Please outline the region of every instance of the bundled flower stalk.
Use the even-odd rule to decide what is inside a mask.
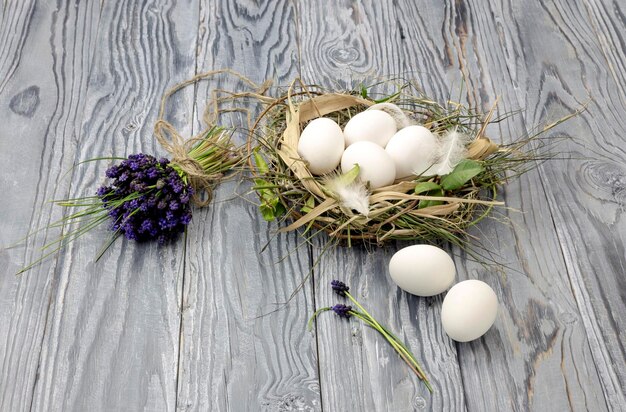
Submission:
[[[389,343],[410,368],[425,385],[431,393],[433,389],[424,372],[415,357],[405,344],[396,336],[372,317],[365,309],[349,292],[349,288],[345,283],[338,280],[332,280],[331,285],[332,289],[340,296],[348,298],[358,309],[353,309],[353,307],[343,304],[337,304],[333,306],[319,309],[315,312],[309,321],[309,329],[311,329],[314,320],[321,312],[332,311],[337,315],[342,318],[348,319],[353,316],[364,322],[365,324],[379,332]]]
[[[57,239],[43,246],[42,256],[20,270],[19,275],[58,251],[72,241],[104,223],[109,221],[109,228],[113,233],[96,256],[97,261],[118,237],[123,236],[127,239],[138,241],[157,241],[160,245],[174,240],[184,231],[191,220],[193,206],[202,207],[211,203],[213,189],[226,178],[227,174],[237,168],[243,160],[242,149],[232,143],[233,131],[215,125],[219,114],[217,98],[208,102],[203,121],[208,127],[194,137],[185,140],[171,124],[163,118],[167,99],[180,90],[201,80],[223,73],[240,76],[226,69],[202,73],[168,90],[162,98],[158,119],[154,128],[154,135],[162,148],[170,154],[170,159],[164,158],[158,159],[154,156],[142,153],[133,154],[125,158],[100,158],[92,160],[123,160],[119,163],[106,169],[107,182],[96,191],[95,195],[54,201],[57,205],[68,208],[72,211],[47,227],[65,229],[76,222],[78,227],[72,226]],[[248,81],[249,86],[256,86]]]
[[[192,205],[203,206],[209,204],[213,187],[221,181],[226,174],[242,161],[241,153],[231,142],[231,132],[219,127],[211,127],[200,137],[191,141],[192,145],[183,159],[175,156],[173,162],[166,158],[159,159],[143,153],[132,154],[118,164],[109,167],[106,171],[108,182],[100,187],[93,196],[55,201],[57,205],[72,209],[71,213],[49,226],[62,228],[71,223],[80,223],[79,227],[68,232],[42,248],[46,253],[39,259],[20,270],[19,274],[29,269],[47,257],[55,253],[70,242],[108,221],[112,234],[96,257],[97,261],[119,236],[136,241],[156,241],[162,245],[177,238],[192,220]]]

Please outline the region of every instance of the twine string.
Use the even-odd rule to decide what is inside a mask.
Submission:
[[[260,85],[241,74],[229,69],[220,69],[200,73],[189,79],[178,84],[167,90],[161,99],[160,107],[157,120],[154,127],[154,135],[161,147],[170,154],[172,164],[179,168],[188,178],[188,182],[194,190],[191,201],[195,206],[202,207],[207,206],[212,200],[214,187],[224,178],[223,173],[207,173],[199,162],[190,155],[190,151],[197,143],[208,142],[205,138],[216,126],[221,111],[220,104],[226,101],[232,101],[246,97],[253,97],[264,102],[268,98],[265,94],[271,85],[271,80],[267,80]],[[231,92],[224,90],[214,90],[205,108],[203,116],[204,127],[198,134],[186,140],[169,121],[164,119],[168,99],[181,90],[189,86],[204,80],[208,80],[219,74],[226,74],[234,77],[250,87],[252,91],[236,92]],[[222,145],[222,134],[209,143],[213,145]],[[241,111],[248,114],[248,122],[250,118],[249,112],[244,108],[226,109],[226,111]],[[220,97],[219,92],[227,93],[226,97]],[[226,146],[220,149],[228,151],[230,147]],[[235,155],[240,156],[240,150],[236,150]]]

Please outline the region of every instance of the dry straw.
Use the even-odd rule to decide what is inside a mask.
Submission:
[[[391,240],[447,241],[463,247],[468,245],[467,229],[485,217],[494,206],[502,206],[503,202],[496,200],[498,188],[510,178],[525,172],[551,156],[547,148],[554,140],[545,137],[545,132],[576,114],[571,115],[520,139],[504,145],[497,145],[484,134],[489,124],[499,122],[511,115],[494,118],[495,106],[484,116],[458,103],[449,101],[441,104],[426,96],[411,82],[402,85],[398,92],[377,100],[371,98],[367,88],[352,92],[338,93],[294,82],[283,96],[266,102],[265,108],[252,126],[248,141],[249,163],[255,179],[255,189],[260,198],[263,215],[267,220],[282,219],[290,222],[282,231],[301,229],[310,236],[323,231],[332,238],[351,243],[355,240],[378,244]],[[473,167],[480,167],[468,178],[454,179],[456,184],[446,184],[446,176],[417,177],[411,180],[397,181],[392,185],[374,190],[370,196],[370,212],[368,216],[346,209],[324,186],[324,178],[310,173],[306,163],[298,154],[297,149],[300,133],[310,120],[323,116],[333,118],[342,128],[352,116],[381,101],[397,104],[415,124],[422,124],[437,135],[455,129],[472,137],[467,149],[467,156]]]

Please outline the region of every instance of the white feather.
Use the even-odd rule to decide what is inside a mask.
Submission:
[[[369,213],[369,193],[364,183],[359,180],[358,179],[350,183],[346,184],[342,178],[342,176],[336,176],[338,177],[328,179],[324,187],[333,194],[344,208],[350,210],[354,210],[367,217]]]
[[[379,110],[384,112],[388,114],[395,120],[397,129],[399,130],[412,124],[413,123],[403,110],[396,105],[391,103],[379,103],[371,106],[366,110]]]
[[[430,170],[435,174],[441,176],[449,174],[459,162],[467,157],[467,144],[471,141],[471,137],[463,133],[458,132],[456,129],[449,131],[440,138],[440,145],[437,162],[434,164]]]

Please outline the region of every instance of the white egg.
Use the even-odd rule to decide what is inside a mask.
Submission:
[[[345,145],[344,136],[340,127],[334,120],[327,118],[318,118],[309,122],[301,134],[298,144],[298,154],[306,161],[312,174],[319,175],[328,173],[335,169],[340,163]]]
[[[485,334],[493,324],[496,318],[498,305],[496,294],[490,286],[480,280],[466,280],[455,285],[449,290],[444,299],[441,312],[442,325],[446,333],[454,340],[460,342],[467,342],[478,338]]]
[[[396,166],[396,178],[402,178],[414,175],[428,175],[429,171],[428,169],[436,163],[438,155],[439,143],[437,137],[426,128],[422,126],[414,125],[403,128],[392,136],[385,149],[393,159]]]
[[[456,272],[454,263],[450,256],[443,250],[437,247],[429,245],[414,245],[403,248],[394,254],[389,263],[389,270],[392,280],[402,289],[412,294],[420,296],[431,296],[439,294],[443,292],[450,287],[454,280]]]
[[[381,147],[385,147],[390,138],[395,134],[397,130],[394,118],[388,114],[380,110],[368,110],[357,114],[350,119],[344,128],[344,134],[347,147],[359,141],[367,141],[375,143]]]
[[[370,188],[374,189],[392,184],[395,179],[395,166],[391,157],[387,154],[383,148],[374,143],[366,141],[361,141],[350,145],[344,152],[341,161],[341,167],[342,173],[346,173],[352,169],[356,163],[360,168],[359,177],[361,181],[370,183]]]

